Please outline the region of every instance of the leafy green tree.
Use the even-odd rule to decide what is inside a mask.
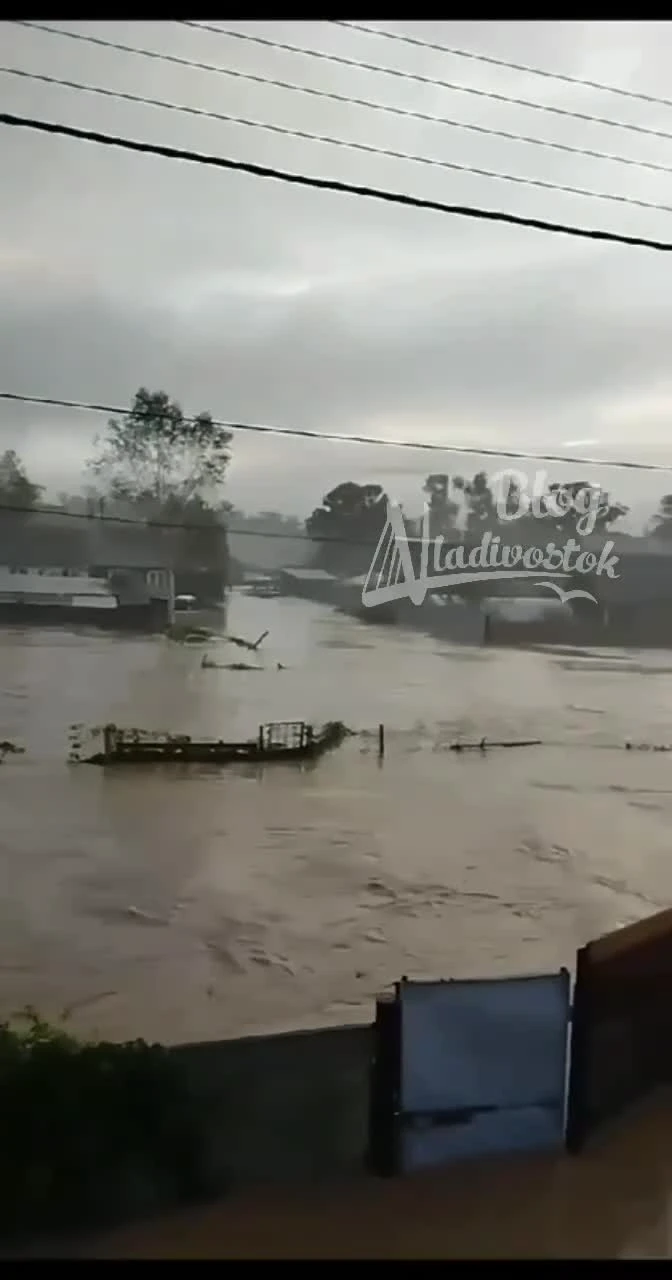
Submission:
[[[493,487],[486,472],[480,470],[470,481],[456,475],[451,481],[445,473],[428,476],[423,489],[430,509],[430,525],[433,537],[456,527],[462,510],[464,514],[463,522],[466,534],[481,537],[486,530],[528,541],[547,538],[552,533],[561,533],[568,537],[589,531],[605,535],[616,522],[628,514],[629,507],[612,500],[609,494],[584,480],[549,484],[545,493],[531,504],[513,475],[509,477],[507,489]],[[664,536],[672,537],[672,494],[662,500],[660,512],[651,524]],[[505,505],[504,517],[500,515],[502,501]]]
[[[130,502],[145,519],[185,526],[173,564],[179,579],[187,572],[226,574],[228,559],[225,516],[226,508],[221,493],[230,458],[231,432],[213,422],[210,413],[202,412],[193,419],[186,418],[179,404],[163,392],[139,388],[128,415],[120,419],[111,419],[103,436],[96,441],[97,453],[89,465],[100,491],[112,500]]]
[[[110,419],[105,435],[96,441],[98,452],[90,466],[97,479],[113,497],[131,499],[162,513],[168,501],[184,505],[196,497],[210,504],[224,481],[230,457],[231,431],[214,423],[210,414],[203,411],[193,419],[186,419],[179,404],[162,391],[153,392],[141,387],[135,397],[129,413],[120,419]]]
[[[316,545],[315,563],[329,571],[340,572],[363,572],[368,566],[385,523],[387,514],[387,495],[380,485],[371,483],[362,485],[352,482],[343,482],[326,494],[320,507],[316,508],[306,522],[306,532]]]
[[[584,480],[578,480],[565,483],[554,482],[548,486],[548,494],[542,500],[541,505],[547,520],[553,530],[564,533],[568,537],[577,531],[577,525],[586,515],[589,507],[591,512],[590,521],[593,525],[593,532],[599,535],[607,532],[616,521],[628,515],[629,507],[617,502],[612,502],[609,494]]]
[[[436,473],[428,475],[423,488],[429,510],[429,521],[430,537],[438,537],[455,528],[460,509],[460,503],[453,500],[451,496],[451,488],[453,484],[458,490],[464,483],[458,476],[453,483],[447,474]]]
[[[466,528],[468,532],[483,532],[494,529],[498,523],[498,516],[495,498],[489,486],[486,472],[482,471],[475,474],[471,481],[465,481],[458,477],[454,483],[457,490],[463,492],[466,509]]]
[[[33,483],[28,476],[24,465],[15,450],[6,450],[0,457],[0,507],[8,507],[27,512],[33,510],[37,504],[43,491],[43,487]]]
[[[661,498],[658,511],[651,520],[649,527],[649,532],[660,538],[668,540],[672,539],[672,494],[667,494]]]

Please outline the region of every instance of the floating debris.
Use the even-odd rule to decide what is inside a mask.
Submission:
[[[174,642],[190,644],[195,643],[205,643],[214,639],[218,638],[218,633],[206,627],[197,627],[179,624],[175,624],[170,627],[166,633],[169,639],[173,640]]]
[[[260,726],[256,738],[241,742],[226,742],[220,739],[196,739],[188,735],[178,735],[134,729],[122,729],[112,723],[90,731],[88,736],[94,740],[102,735],[102,748],[84,754],[82,726],[76,726],[78,732],[71,740],[70,762],[102,765],[152,763],[204,763],[225,764],[239,762],[263,763],[277,761],[314,759],[341,744],[351,732],[341,721],[326,722],[319,731],[302,721],[272,723]]]
[[[242,662],[234,663],[218,663],[208,658],[208,655],[204,655],[200,665],[204,669],[228,670],[237,671],[261,671],[266,668]]]
[[[263,641],[270,633],[267,629],[259,637],[256,641],[252,642],[241,637],[231,636],[226,637],[228,642],[238,647],[244,648],[255,653]]]
[[[485,751],[496,748],[500,748],[509,749],[523,747],[539,746],[543,745],[541,740],[537,739],[520,740],[490,741],[483,737],[479,742],[462,742],[458,741],[447,745],[447,749],[454,752],[458,752],[472,750]]]
[[[0,741],[0,763],[2,763],[7,756],[25,754],[25,748],[21,747],[9,740]]]

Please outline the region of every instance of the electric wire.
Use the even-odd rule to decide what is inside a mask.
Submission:
[[[429,123],[508,141],[512,141],[576,156],[657,172],[672,173],[671,166],[592,148],[576,146],[559,141],[492,127],[346,94],[247,71],[199,61],[83,34],[39,27],[53,34],[88,41],[111,50],[165,62],[183,67],[308,96],[425,123]],[[12,69],[11,73],[69,87],[79,87],[73,82]],[[218,113],[202,112],[216,119],[221,117]],[[151,105],[159,105],[151,99],[139,99]],[[664,137],[672,142],[672,131]],[[3,68],[6,74],[10,72],[8,68]],[[180,107],[185,111],[194,109]]]
[[[375,63],[365,62],[337,54],[302,47],[246,32],[234,31],[188,20],[176,20],[181,25],[243,42],[326,61],[358,70],[377,73],[428,86],[467,94],[480,98],[579,121],[627,131],[646,136],[669,140],[669,132],[629,122],[577,111],[571,109],[470,86]],[[42,24],[20,22],[20,25],[38,26],[43,29]]]
[[[236,172],[318,190],[347,194],[417,209],[422,209],[467,218],[528,228],[544,232],[665,252],[672,251],[672,242],[600,229],[594,229],[496,210],[464,205],[452,205],[441,201],[330,178],[322,178],[268,166],[148,142],[5,112],[0,112],[0,125],[31,130],[54,136],[61,136],[142,154]]]
[[[349,434],[326,432],[313,429],[234,421],[212,418],[212,425],[233,432],[247,432],[284,437],[291,437],[337,443],[386,447],[474,456],[501,458],[523,461],[544,461],[579,466],[602,466],[625,470],[668,473],[672,468],[672,464],[645,463],[634,460],[611,459],[483,446],[477,444],[465,445],[375,437],[359,433]],[[39,396],[0,390],[0,401],[100,413],[113,417],[132,416],[133,410],[108,404]],[[151,417],[161,418],[160,414]]]
[[[341,138],[211,110],[135,94],[129,92],[0,65],[0,74],[7,75],[104,97],[231,124],[295,139],[314,142],[359,153],[404,161],[422,165],[548,191],[632,206],[672,214],[672,205],[625,195],[586,188],[486,168]],[[672,166],[653,166],[666,173],[672,173]]]
[[[326,20],[331,25],[353,30],[404,44],[450,55],[459,58],[531,75],[581,88],[606,92],[628,99],[665,107],[672,108],[672,99],[630,89],[604,82],[546,69],[448,45],[423,39],[403,33],[398,33],[354,21],[336,20]]]

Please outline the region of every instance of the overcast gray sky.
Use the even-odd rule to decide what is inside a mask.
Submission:
[[[671,409],[672,257],[413,210],[0,127],[0,389],[127,405],[140,383],[170,391],[190,413],[206,408],[220,418],[470,445],[559,450],[672,463]],[[473,62],[320,23],[230,23],[231,29],[671,133],[668,141],[186,29],[175,22],[50,24],[160,52],[427,113],[672,166],[672,109]],[[672,175],[571,155],[129,55],[0,22],[0,64],[473,166],[610,192],[672,206]],[[432,198],[672,240],[672,213],[540,190],[47,86],[1,74],[2,110]],[[386,29],[666,97],[672,29],[669,23],[405,23]],[[478,458],[237,435],[227,494],[238,505],[306,513],[330,486],[347,478],[379,480],[408,503],[429,471],[473,471]],[[0,444],[18,448],[37,478],[54,489],[76,486],[99,419],[84,414],[1,405]],[[616,496],[651,506],[672,481],[606,470],[599,477]]]

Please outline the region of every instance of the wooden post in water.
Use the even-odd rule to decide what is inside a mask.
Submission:
[[[383,759],[385,751],[385,733],[384,724],[379,724],[378,736],[379,746],[379,758]]]

